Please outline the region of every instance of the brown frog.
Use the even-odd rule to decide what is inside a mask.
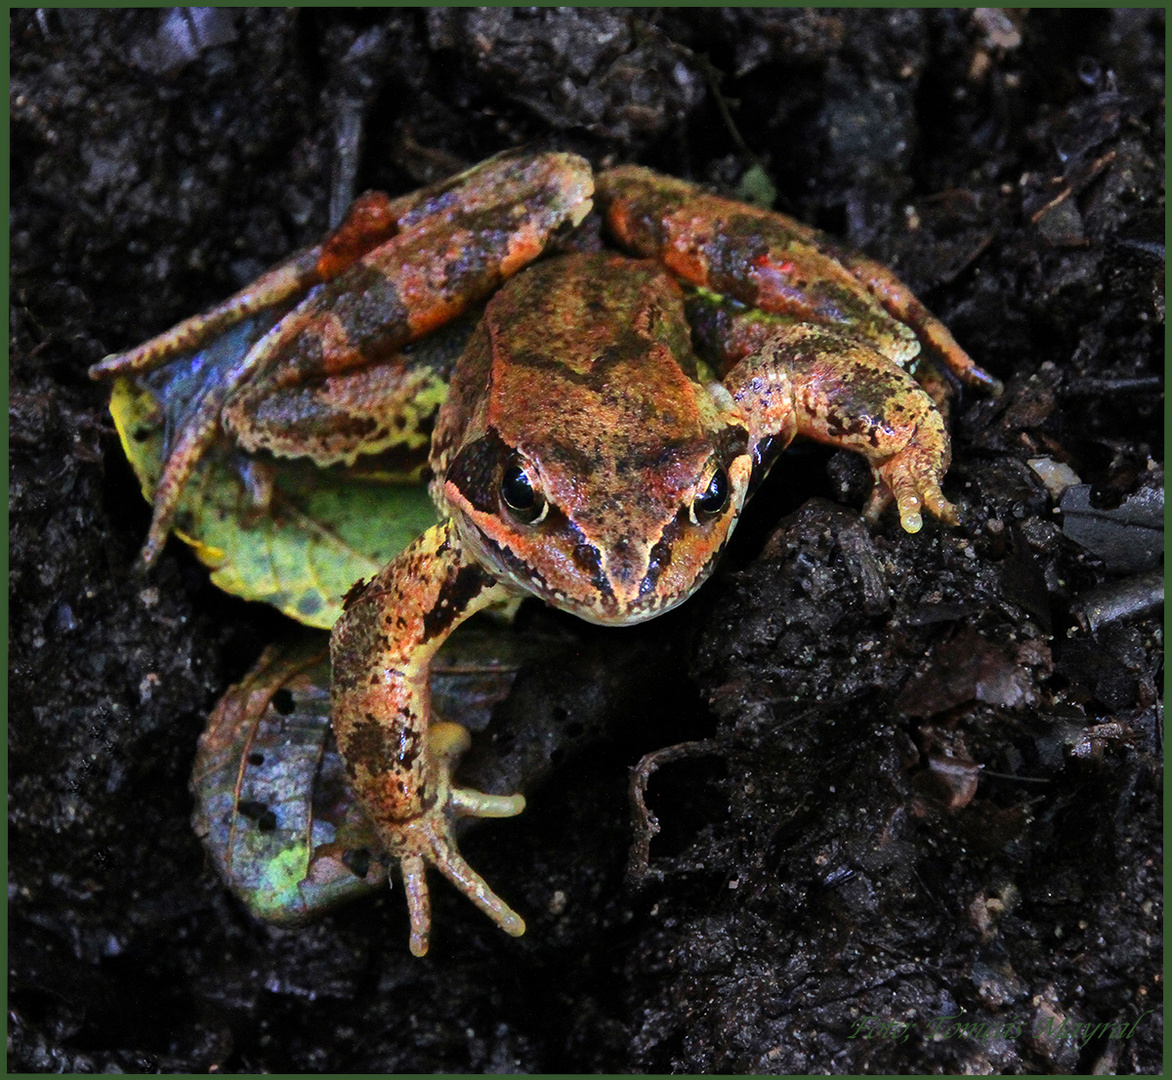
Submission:
[[[952,525],[958,516],[940,489],[951,456],[945,422],[932,396],[906,369],[925,346],[963,381],[997,388],[891,272],[788,217],[721,198],[639,167],[620,167],[597,175],[575,155],[509,153],[402,199],[367,193],[323,243],[282,263],[228,302],[94,368],[98,376],[148,370],[250,318],[264,317],[258,337],[202,396],[173,436],[144,558],[153,560],[166,536],[184,483],[208,446],[225,432],[247,450],[347,463],[400,441],[421,441],[421,423],[410,407],[413,368],[400,351],[488,298],[453,373],[430,443],[431,493],[443,517],[367,583],[354,585],[332,637],[332,721],[350,781],[389,858],[399,861],[409,903],[412,953],[426,953],[431,925],[425,868],[434,866],[510,934],[521,934],[525,923],[461,858],[451,834],[454,818],[508,816],[523,810],[523,797],[488,795],[453,785],[450,771],[469,738],[461,726],[432,719],[427,679],[431,659],[456,626],[478,610],[519,595],[532,595],[598,624],[627,625],[651,618],[686,600],[711,573],[751,490],[796,435],[856,451],[868,460],[876,483],[864,513],[872,521],[893,502],[906,532],[920,530],[923,510]],[[580,224],[596,202],[616,251],[543,255],[552,241]]]

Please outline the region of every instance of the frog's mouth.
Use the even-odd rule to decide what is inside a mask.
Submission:
[[[476,553],[481,564],[499,579],[560,609],[568,611],[589,622],[602,625],[630,625],[649,620],[682,603],[709,576],[723,548],[723,541],[711,551],[703,564],[683,582],[676,580],[666,587],[662,581],[666,567],[656,560],[663,556],[653,556],[650,564],[625,552],[608,560],[609,566],[604,568],[602,558],[592,546],[577,544],[570,558],[575,563],[575,571],[567,575],[556,573],[567,560],[556,556],[546,560],[545,570],[521,557],[508,543],[495,540],[474,526],[460,529],[464,544]],[[633,569],[641,562],[646,566],[642,571]]]

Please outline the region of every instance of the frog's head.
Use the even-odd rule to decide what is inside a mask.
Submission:
[[[493,428],[461,450],[445,477],[444,499],[467,546],[491,574],[593,623],[628,624],[651,618],[682,602],[706,579],[733,528],[745,499],[752,462],[744,450],[744,429],[730,424],[719,438],[670,447],[626,461],[623,471],[605,467],[575,446],[546,440],[544,446],[510,447]]]
[[[492,574],[590,621],[615,625],[643,621],[683,601],[708,576],[743,507],[752,468],[746,427],[726,389],[703,378],[693,355],[679,288],[653,265],[605,256],[575,256],[534,267],[496,295],[462,357],[437,426],[432,460],[437,470],[436,495],[455,521],[465,543]]]

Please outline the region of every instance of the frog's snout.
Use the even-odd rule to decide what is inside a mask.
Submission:
[[[641,545],[636,545],[628,539],[620,539],[602,559],[602,569],[618,609],[626,610],[636,604],[641,594],[646,591],[644,587],[649,571],[649,555]]]
[[[607,574],[614,584],[625,586],[641,577],[639,570],[645,567],[647,561],[642,552],[636,550],[635,546],[627,538],[616,542],[606,561]]]

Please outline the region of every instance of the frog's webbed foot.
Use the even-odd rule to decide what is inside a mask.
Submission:
[[[914,440],[890,458],[870,462],[875,483],[864,509],[864,516],[869,523],[875,524],[886,507],[895,502],[902,526],[907,533],[917,533],[924,523],[921,511],[924,507],[935,517],[951,526],[959,523],[958,511],[944,496],[939,484],[949,462],[938,445],[921,446]]]
[[[457,817],[509,817],[521,813],[526,803],[522,795],[498,796],[451,786],[451,769],[470,744],[468,733],[461,725],[436,722],[429,731],[429,745],[439,789],[434,804],[419,817],[386,828],[390,836],[392,853],[398,855],[406,892],[411,924],[410,949],[414,956],[422,956],[428,951],[430,932],[430,900],[426,877],[426,867],[430,863],[502,929],[511,936],[520,936],[526,931],[523,919],[500,899],[459,853],[451,830]]]

